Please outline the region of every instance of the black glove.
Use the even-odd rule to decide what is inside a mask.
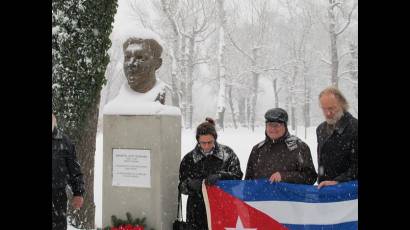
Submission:
[[[190,189],[198,192],[201,191],[202,187],[202,180],[200,179],[188,179],[188,180],[187,184]]]
[[[222,176],[221,175],[220,173],[215,173],[217,174],[212,174],[208,176],[205,180],[205,184],[208,185],[214,185],[216,184],[218,180],[220,180]]]

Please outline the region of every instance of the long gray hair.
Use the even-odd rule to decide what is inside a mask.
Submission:
[[[332,86],[325,88],[319,95],[319,99],[324,95],[333,94],[336,98],[341,104],[343,111],[345,112],[349,109],[349,105],[346,99],[342,93],[339,89],[333,86]]]

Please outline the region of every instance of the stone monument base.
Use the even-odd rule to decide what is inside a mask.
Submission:
[[[103,127],[103,158],[102,227],[111,226],[111,216],[114,215],[122,219],[126,219],[126,212],[130,212],[134,218],[141,218],[146,217],[147,226],[156,230],[170,230],[177,214],[177,194],[179,165],[181,160],[181,115],[120,115],[104,114]]]

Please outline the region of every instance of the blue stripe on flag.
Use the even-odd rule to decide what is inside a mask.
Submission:
[[[283,224],[290,230],[357,230],[358,228],[358,221],[354,221],[352,222],[348,222],[339,224],[325,225],[301,225],[287,224]]]
[[[244,201],[290,201],[312,203],[320,203],[353,200],[358,198],[358,182],[354,181],[341,183],[333,186],[327,186],[317,190],[317,186],[285,183],[271,183],[266,179],[261,179],[259,180],[224,180],[218,181],[217,186],[226,192]]]

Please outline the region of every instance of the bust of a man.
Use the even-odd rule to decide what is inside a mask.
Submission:
[[[162,65],[162,61],[161,57],[162,49],[161,45],[153,39],[146,39],[131,37],[125,41],[123,45],[124,59],[123,69],[129,85],[131,89],[137,92],[141,93],[145,93],[152,89],[155,85],[156,81],[155,71]]]

